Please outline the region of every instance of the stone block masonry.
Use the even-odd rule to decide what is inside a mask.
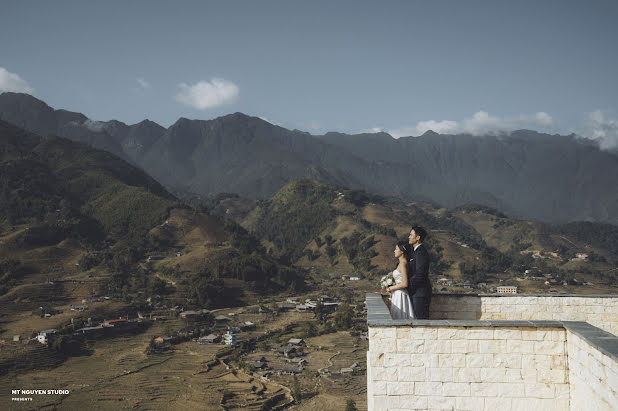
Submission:
[[[585,322],[534,320],[451,320],[393,320],[388,318],[388,310],[378,294],[367,294],[369,347],[367,359],[368,410],[438,409],[459,410],[544,410],[604,410],[617,409],[618,367],[618,338]],[[449,301],[443,300],[443,305],[451,305]]]
[[[618,337],[618,296],[606,296],[558,295],[554,296],[540,295],[452,294],[435,294],[432,299],[430,310],[430,319],[467,320],[504,320],[527,321],[531,320],[568,321],[585,321]]]

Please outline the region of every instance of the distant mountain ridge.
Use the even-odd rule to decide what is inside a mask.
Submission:
[[[95,122],[78,113],[51,109],[45,103],[25,94],[5,93],[0,95],[0,119],[38,133],[55,134],[105,149],[128,158],[166,186],[205,195],[232,192],[255,198],[268,198],[289,181],[299,178],[317,179],[328,183],[411,200],[428,200],[450,207],[471,203],[487,205],[517,217],[554,222],[577,221],[597,221],[618,224],[618,191],[614,189],[618,171],[618,154],[600,150],[594,142],[571,136],[548,135],[521,129],[506,137],[496,136],[442,135],[429,131],[422,136],[395,139],[386,133],[352,135],[333,133],[317,136],[296,130],[291,131],[254,117],[236,113],[210,120],[190,120],[182,118],[167,129],[149,121],[128,125],[117,121]]]

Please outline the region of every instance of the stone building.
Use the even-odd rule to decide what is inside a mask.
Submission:
[[[369,410],[436,409],[463,410],[544,410],[616,410],[618,402],[618,296],[518,295],[470,295],[438,294],[433,296],[429,320],[393,320],[381,296],[375,293],[368,293],[366,299],[368,308],[369,350],[367,354],[367,390]]]
[[[497,293],[502,294],[517,294],[517,286],[498,286],[496,289]]]

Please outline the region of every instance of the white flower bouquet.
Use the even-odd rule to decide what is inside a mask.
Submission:
[[[386,289],[390,286],[396,285],[395,284],[395,280],[393,276],[392,272],[382,277],[379,283],[381,289],[385,290]]]

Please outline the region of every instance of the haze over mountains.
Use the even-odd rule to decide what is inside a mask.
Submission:
[[[131,161],[166,186],[203,195],[230,192],[256,198],[268,198],[290,180],[298,178],[318,179],[328,183],[411,200],[430,200],[448,207],[476,203],[497,208],[512,216],[554,222],[585,220],[618,224],[618,192],[615,188],[618,175],[618,155],[599,149],[596,143],[573,136],[548,135],[522,129],[505,136],[441,135],[430,131],[419,137],[393,138],[385,133],[350,135],[332,132],[320,137],[296,130],[291,131],[257,118],[238,113],[206,121],[181,118],[167,129],[147,120],[130,126],[115,120],[105,122],[91,121],[82,114],[53,109],[30,95],[14,93],[0,94],[0,119],[43,135],[57,135],[105,149]]]

